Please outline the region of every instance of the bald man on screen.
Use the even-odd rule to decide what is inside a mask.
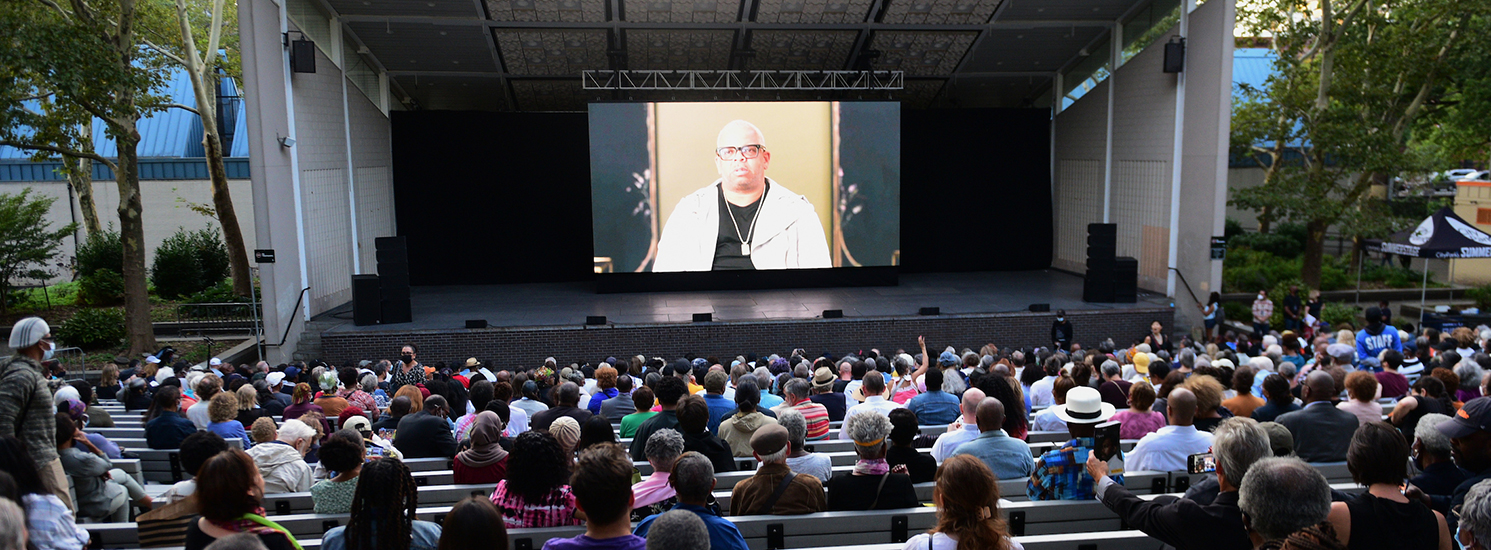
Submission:
[[[831,267],[827,241],[813,206],[806,198],[790,191],[765,175],[771,159],[764,136],[756,126],[743,120],[736,120],[726,124],[717,137],[715,163],[721,179],[685,197],[679,202],[664,226],[653,271],[660,272]]]

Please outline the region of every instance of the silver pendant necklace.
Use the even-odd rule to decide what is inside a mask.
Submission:
[[[764,201],[766,191],[763,191],[762,196],[757,200],[758,206],[745,236],[741,236],[740,230],[731,204],[727,201],[727,211],[730,216],[738,238],[741,242],[741,256],[750,256],[751,252],[750,238],[754,235],[754,228],[759,217],[761,205]]]

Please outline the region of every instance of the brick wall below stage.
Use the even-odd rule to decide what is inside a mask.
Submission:
[[[394,358],[400,344],[411,342],[419,346],[421,359],[428,363],[461,361],[474,355],[485,363],[501,366],[536,366],[547,356],[554,356],[561,364],[600,360],[606,357],[638,354],[672,359],[691,352],[703,356],[729,357],[739,354],[783,354],[798,346],[815,355],[827,351],[838,355],[850,350],[876,348],[888,352],[901,348],[914,351],[918,335],[925,335],[930,349],[937,350],[949,345],[974,349],[991,342],[1002,347],[1046,345],[1054,313],[1003,313],[996,314],[726,322],[687,324],[542,327],[363,332],[359,331],[328,332],[321,335],[326,360],[336,365],[348,359]],[[1171,327],[1174,309],[1156,307],[1106,311],[1068,312],[1078,343],[1091,348],[1104,338],[1111,338],[1121,346],[1148,332],[1150,323],[1157,319]]]

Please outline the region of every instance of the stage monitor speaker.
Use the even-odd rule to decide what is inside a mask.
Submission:
[[[923,307],[919,309],[919,315],[940,315],[940,307]]]
[[[1087,231],[1089,235],[1116,235],[1117,229],[1117,224],[1109,223],[1090,223],[1087,227]]]
[[[712,322],[712,313],[695,313],[692,317],[692,322]]]
[[[353,299],[353,320],[355,326],[364,326],[378,324],[381,315],[380,308],[380,284],[378,275],[360,274],[351,276],[351,283]]]
[[[483,319],[478,319],[474,320],[465,320],[465,328],[470,329],[482,329],[488,327],[488,322]]]
[[[1163,73],[1178,73],[1182,72],[1184,68],[1185,48],[1185,39],[1177,37],[1165,44],[1164,50]]]
[[[407,241],[405,237],[401,236],[391,236],[389,237],[381,237],[375,238],[375,250],[407,250]]]
[[[832,309],[830,310],[823,310],[822,314],[822,318],[827,319],[835,319],[843,317],[843,311],[840,309]]]
[[[607,316],[587,316],[585,323],[587,325],[607,325]]]
[[[1049,303],[1038,303],[1029,305],[1028,310],[1031,312],[1049,312],[1051,309]]]
[[[380,306],[381,312],[381,322],[384,324],[407,323],[412,321],[411,302],[406,299],[404,300],[381,300]]]

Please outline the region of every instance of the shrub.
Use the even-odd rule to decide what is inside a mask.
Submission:
[[[1232,238],[1245,232],[1245,231],[1241,224],[1238,220],[1229,217],[1224,220],[1224,237],[1231,243]]]
[[[225,278],[214,285],[184,298],[182,301],[186,303],[250,303],[250,297],[237,296],[233,291],[233,280]]]
[[[1475,287],[1467,290],[1465,296],[1475,301],[1477,307],[1483,311],[1491,310],[1491,284]]]
[[[100,268],[91,273],[80,278],[78,282],[77,300],[81,305],[102,306],[115,305],[122,301],[124,294],[124,282],[121,274],[104,268]]]
[[[23,289],[12,292],[8,301],[13,311],[37,311],[60,305],[70,305],[76,303],[79,290],[79,284],[75,282],[66,282],[44,287]]]
[[[126,338],[125,319],[121,310],[113,308],[91,308],[80,310],[56,329],[56,336],[65,346],[74,346],[86,349],[110,348],[118,345]]]
[[[1292,258],[1300,255],[1302,248],[1301,243],[1287,236],[1276,233],[1255,233],[1251,232],[1238,235],[1229,241],[1229,246],[1250,248],[1257,251],[1266,252],[1282,258]]]
[[[1329,324],[1332,329],[1337,329],[1341,328],[1343,324],[1349,324],[1355,327],[1359,312],[1355,306],[1353,306],[1338,302],[1327,302],[1323,304],[1321,315],[1322,320]]]
[[[156,249],[150,279],[157,293],[163,298],[172,299],[197,293],[209,288],[226,278],[228,270],[228,258],[226,248],[215,230],[208,228],[195,231],[179,230]]]
[[[78,248],[75,255],[76,272],[82,276],[93,274],[102,269],[107,270],[122,276],[123,261],[121,236],[119,232],[113,230],[111,229],[90,234]]]

